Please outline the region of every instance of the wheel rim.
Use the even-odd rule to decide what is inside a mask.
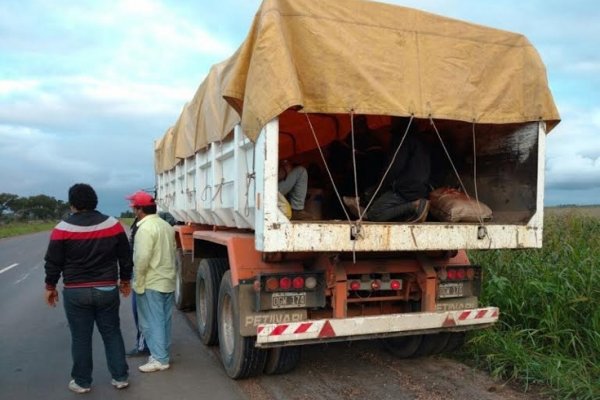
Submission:
[[[233,313],[231,297],[226,294],[223,298],[223,304],[221,312],[221,327],[222,337],[219,344],[224,348],[226,355],[232,355],[234,347],[233,318]]]
[[[197,285],[197,296],[198,302],[197,306],[198,314],[198,322],[202,327],[206,326],[207,321],[207,309],[208,311],[207,302],[207,298],[205,284],[205,280],[200,280]]]

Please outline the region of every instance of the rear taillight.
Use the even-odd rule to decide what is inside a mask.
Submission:
[[[299,274],[292,274],[288,275],[282,275],[262,276],[254,282],[254,287],[257,292],[262,288],[267,291],[273,292],[274,291],[294,291],[315,290],[319,285],[319,279],[317,275]]]
[[[266,284],[265,286],[268,291],[273,291],[279,288],[279,281],[278,279],[274,277],[271,277],[266,280]]]
[[[310,276],[305,279],[305,287],[308,289],[314,289],[317,285],[317,279],[314,277]]]
[[[303,289],[305,284],[305,281],[303,277],[299,276],[295,277],[294,277],[292,281],[292,285],[294,289]]]
[[[288,277],[281,277],[279,281],[279,288],[283,290],[287,290],[291,288],[292,284],[292,280]]]
[[[353,290],[360,290],[361,286],[361,285],[360,281],[355,281],[357,280],[350,282],[350,289]]]
[[[473,280],[476,274],[475,269],[471,267],[439,267],[437,270],[437,275],[440,281],[456,281]]]
[[[446,281],[444,280],[448,279],[448,275],[446,269],[444,268],[440,268],[438,271],[438,278],[443,281]]]
[[[475,270],[472,268],[468,268],[466,271],[466,273],[467,279],[472,280],[474,279],[475,275]]]
[[[364,274],[359,281],[359,279],[349,280],[347,284],[348,290],[353,291],[388,291],[390,290],[395,291],[402,290],[402,280],[396,279],[390,279],[389,275],[375,278],[372,278]]]

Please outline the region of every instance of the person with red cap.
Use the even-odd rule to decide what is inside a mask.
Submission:
[[[171,225],[157,215],[157,207],[153,197],[145,192],[139,191],[127,197],[138,221],[133,248],[133,262],[134,266],[133,289],[136,293],[136,297],[139,326],[146,340],[150,355],[146,364],[139,366],[139,370],[143,372],[152,372],[165,370],[170,367],[171,323],[172,311],[174,303],[175,277],[175,254],[176,248],[174,231]]]
[[[147,346],[146,341],[139,327],[137,308],[136,294],[135,291],[131,291],[131,297],[132,311],[134,319],[136,330],[136,337],[135,346],[131,350],[126,353],[127,357],[147,356],[150,354]],[[129,239],[131,248],[133,248],[135,239],[135,235],[137,231],[137,223],[139,219],[135,218],[131,225],[130,230],[130,239]]]

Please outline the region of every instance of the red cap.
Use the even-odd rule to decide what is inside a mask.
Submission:
[[[133,194],[126,197],[126,199],[130,201],[130,207],[140,207],[156,205],[155,204],[153,197],[149,194],[143,191],[138,191]]]

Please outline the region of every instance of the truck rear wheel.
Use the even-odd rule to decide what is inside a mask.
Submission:
[[[184,258],[192,256],[183,252],[184,249],[178,248],[176,254],[176,261],[175,265],[176,273],[174,298],[175,300],[175,305],[178,310],[183,310],[192,309],[194,305],[194,282],[184,282],[183,273]]]
[[[463,345],[465,341],[466,333],[464,332],[451,332],[448,341],[441,352],[445,353],[447,352],[451,352],[459,349]]]
[[[270,375],[285,374],[295,369],[299,362],[301,353],[301,346],[292,346],[290,347],[285,347],[273,348],[268,351],[267,359],[264,371],[265,374]]]
[[[402,358],[409,358],[413,356],[419,347],[422,340],[422,335],[411,335],[409,336],[404,336],[387,338],[383,339],[383,342],[388,351],[397,357]]]
[[[218,331],[221,359],[227,374],[234,379],[240,379],[258,375],[262,372],[265,366],[267,352],[259,349],[255,347],[256,337],[245,337],[241,336],[239,326],[239,301],[237,293],[232,285],[231,278],[231,271],[226,271],[222,278],[219,292],[218,309]]]
[[[196,317],[198,332],[201,339],[204,344],[209,346],[218,344],[217,316],[218,310],[217,308],[220,284],[224,273],[229,267],[227,259],[222,259],[202,259],[199,266],[196,277],[196,288],[195,292],[196,304]]]
[[[420,357],[432,355],[437,354],[442,352],[448,342],[449,336],[450,338],[450,333],[446,332],[441,333],[424,335],[420,344],[413,357]]]

